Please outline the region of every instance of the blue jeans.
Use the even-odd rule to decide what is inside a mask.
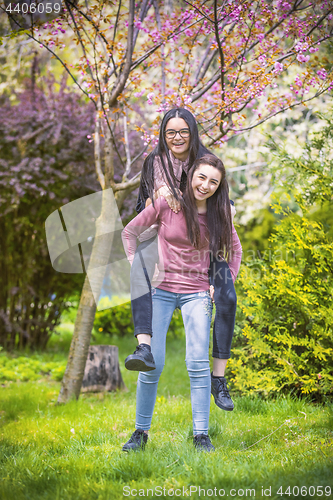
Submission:
[[[211,283],[215,288],[215,293],[214,298],[216,310],[213,333],[213,350],[212,354],[214,358],[229,359],[234,330],[237,302],[237,298],[230,270],[226,261],[213,258],[209,269]],[[131,269],[131,303],[134,326],[134,335],[136,336],[143,333],[153,335],[152,324],[152,314],[151,281],[154,273],[156,261],[158,263],[158,240],[156,236],[140,244],[137,249]]]
[[[210,402],[210,372],[208,355],[209,349],[209,339],[212,305],[209,292],[202,292],[187,294],[179,294],[156,288],[152,289],[153,295],[153,334],[151,348],[156,364],[156,369],[149,372],[140,372],[137,385],[136,429],[150,430],[156,397],[158,382],[165,363],[166,334],[175,308],[181,309],[186,335],[186,365],[190,379],[193,426],[193,434],[208,434]]]

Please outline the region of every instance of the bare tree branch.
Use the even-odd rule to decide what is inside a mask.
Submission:
[[[133,49],[133,38],[134,20],[135,4],[135,0],[129,0],[129,16],[128,23],[127,46],[125,59],[125,63],[121,73],[118,77],[112,90],[109,100],[109,105],[111,109],[117,101],[118,97],[124,88],[129,74],[131,70]]]
[[[144,0],[141,6],[139,19],[140,19],[141,23],[145,18],[151,5],[152,0]],[[139,33],[139,29],[138,28],[134,28],[133,46],[133,50],[136,44],[137,38]]]
[[[165,71],[165,57],[164,46],[162,43],[161,48],[161,59],[162,57],[161,66],[161,82],[162,98],[163,104],[165,101],[166,78]],[[159,30],[160,32],[162,28],[161,25],[161,21],[158,4],[157,0],[153,0],[157,24]]]
[[[99,100],[97,105],[97,109],[95,121],[94,145],[95,166],[97,177],[102,189],[105,189],[105,179],[104,175],[102,171],[101,162],[100,137],[100,122],[101,120],[100,115],[100,111],[101,105]]]
[[[325,87],[327,88],[323,88],[315,94],[307,99],[299,101],[290,105],[284,107],[274,112],[267,115],[258,122],[257,122],[251,126],[239,129],[236,129],[231,127],[226,130],[222,133],[221,133],[209,143],[208,144],[209,147],[213,145],[229,132],[231,129],[234,133],[229,139],[234,136],[235,133],[240,134],[257,127],[258,126],[263,123],[275,116],[288,110],[312,100],[323,94],[325,92],[331,87],[329,86]]]
[[[123,183],[118,183],[113,185],[113,190],[116,194],[116,192],[125,190],[127,191],[131,191],[138,187],[140,183],[140,180],[141,172],[137,174],[132,178]]]
[[[197,86],[199,82],[205,74],[213,59],[219,50],[217,49],[212,50],[210,44],[209,44],[205,52],[202,57],[201,61],[198,67],[194,77],[194,82],[193,87]],[[203,73],[200,78],[200,74],[202,69],[203,69]],[[211,55],[208,57],[209,53]]]
[[[80,9],[78,8],[77,4],[73,3],[71,0],[67,0],[67,1],[71,6],[72,8],[77,10],[87,21],[89,21],[98,34],[98,35],[104,42],[106,46],[106,47],[110,52],[110,59],[113,65],[115,74],[117,78],[116,66],[115,63],[113,59],[112,51],[111,49],[108,41],[103,34],[103,33],[100,32],[100,28],[95,24],[91,17],[84,12]],[[109,66],[109,62],[108,60],[108,64]]]
[[[310,36],[313,31],[322,23],[329,14],[333,12],[333,8],[328,11],[317,21],[316,25],[311,28],[307,33],[306,36]]]
[[[127,109],[125,109],[125,113],[123,118],[124,128],[124,139],[125,143],[126,161],[126,166],[124,174],[122,180],[124,183],[128,178],[128,176],[130,172],[132,162],[131,161],[131,157],[129,143],[128,137],[127,118]]]
[[[101,121],[105,138],[104,145],[104,166],[105,172],[104,176],[105,180],[105,189],[111,187],[113,188],[115,184],[114,179],[114,172],[113,145],[113,141],[111,128],[108,120],[105,128],[104,123],[105,122]]]
[[[131,164],[133,164],[144,154],[148,147],[148,143],[134,159],[132,159]]]
[[[120,12],[122,1],[123,0],[119,0],[118,11],[117,10],[116,21],[114,26],[113,37],[113,47],[115,41],[116,33],[118,25]]]
[[[210,17],[206,15],[197,7],[191,3],[187,0],[184,0],[184,2],[190,6],[205,19],[210,22],[213,22],[211,18],[210,20]]]
[[[214,0],[214,20],[215,38],[217,42],[220,56],[220,63],[221,67],[220,68],[221,90],[221,96],[222,102],[224,102],[225,96],[224,74],[224,69],[225,71],[224,64],[224,56],[222,47],[219,34],[218,18],[217,13],[217,0]]]
[[[93,81],[95,82],[94,76],[91,70],[88,59],[83,41],[74,16],[70,7],[69,3],[65,0],[65,3],[74,25],[76,34],[79,40],[85,59],[86,63],[87,63],[88,71]]]
[[[75,78],[74,76],[63,61],[59,58],[60,57],[42,41],[41,40],[37,40],[32,34],[26,34],[26,35],[33,40],[44,47],[45,48],[59,61],[66,71],[70,76],[74,82],[85,95],[94,103],[94,104],[96,108],[96,102],[92,99],[90,98],[88,94],[81,86]]]
[[[251,168],[254,168],[267,166],[267,163],[265,162],[254,162],[256,163],[248,164],[244,165],[230,168],[228,168],[227,173],[239,171],[246,170],[247,170]]]

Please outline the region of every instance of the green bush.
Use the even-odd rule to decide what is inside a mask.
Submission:
[[[98,312],[95,315],[94,327],[95,331],[102,332],[110,335],[111,336],[123,337],[127,335],[133,336],[134,332],[134,327],[132,317],[131,305],[130,302],[120,303],[120,297],[114,297],[110,300],[107,296],[100,300],[99,306],[106,308]],[[182,316],[180,311],[176,310],[173,315],[168,332],[173,334],[173,337],[182,336],[184,332]]]
[[[246,318],[242,333],[246,340],[245,344],[236,347],[229,365],[235,388],[252,393],[294,392],[298,394],[307,394],[320,398],[333,392],[333,269],[332,265],[333,243],[329,217],[325,217],[325,228],[318,213],[333,213],[333,163],[331,154],[333,138],[333,125],[330,121],[325,130],[306,147],[303,157],[294,159],[282,151],[276,151],[280,169],[279,176],[284,177],[284,186],[296,186],[291,194],[299,207],[298,214],[284,207],[283,194],[273,207],[283,218],[269,239],[270,249],[262,258],[243,265],[240,275],[240,283],[245,293],[241,306]],[[291,204],[295,202],[289,196]]]
[[[27,357],[23,356],[15,357],[7,356],[4,354],[0,354],[0,381],[34,381],[39,379],[45,375],[49,375],[52,379],[60,381],[63,377],[65,371],[66,365],[65,361],[44,361],[35,357]]]

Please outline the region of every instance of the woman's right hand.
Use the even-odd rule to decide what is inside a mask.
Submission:
[[[168,204],[170,208],[174,213],[178,213],[181,209],[181,205],[179,201],[175,198],[171,190],[166,186],[163,186],[157,190],[156,195],[156,199],[161,196],[163,196]],[[180,197],[183,194],[178,189],[178,193]]]

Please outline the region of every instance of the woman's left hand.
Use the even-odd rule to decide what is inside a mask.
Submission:
[[[213,303],[214,301],[214,286],[212,285],[210,285],[210,296]]]

